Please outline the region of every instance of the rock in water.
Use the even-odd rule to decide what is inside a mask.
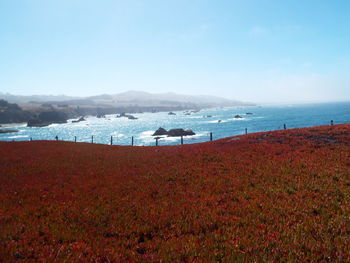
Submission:
[[[243,118],[239,115],[235,115],[234,118],[238,119]]]
[[[167,135],[167,130],[165,130],[165,129],[161,127],[157,129],[152,136],[156,136]]]
[[[187,136],[194,135],[196,134],[191,130],[189,129],[190,130],[178,129],[172,129],[168,131],[167,134],[170,137]]]
[[[72,123],[78,123],[76,122],[86,121],[84,117],[81,117],[77,120],[73,120]]]
[[[161,127],[151,136],[158,136],[167,135],[169,137],[175,137],[186,136],[195,135],[195,133],[191,130],[185,130],[181,128],[175,129],[171,129],[168,131]]]

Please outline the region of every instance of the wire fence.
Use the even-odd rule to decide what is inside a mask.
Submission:
[[[158,136],[154,138],[155,142],[155,146],[159,146],[160,144],[160,140],[164,138],[165,137],[160,137]],[[114,142],[115,136],[110,136],[109,145],[122,145],[120,144],[115,144]],[[131,136],[129,145],[134,146],[135,144],[135,137],[133,136]],[[175,137],[180,137],[179,140],[179,144],[182,145],[184,144],[184,136],[177,136]],[[208,137],[209,141],[213,141],[213,132],[209,132],[208,135]],[[95,143],[94,139],[95,139],[93,134],[88,142],[92,143]],[[67,141],[61,139],[57,136],[55,136],[53,140],[59,141],[59,140],[63,141]],[[248,128],[245,128],[244,130],[244,134],[248,135]],[[74,136],[74,142],[79,142],[77,136]],[[283,129],[285,130],[287,129],[287,125],[285,124],[283,124]],[[331,126],[333,126],[335,121],[331,120],[330,123]],[[30,136],[29,141],[33,141],[33,138],[31,137]],[[79,141],[82,142],[86,142],[88,141]],[[11,140],[14,141],[16,140]]]

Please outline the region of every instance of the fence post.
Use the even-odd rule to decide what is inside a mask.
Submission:
[[[113,145],[113,136],[111,136],[110,141],[110,145]]]
[[[333,120],[330,120],[332,121],[330,122],[332,127],[334,124]]]
[[[32,137],[30,137],[30,141],[32,141]]]
[[[92,135],[91,139],[91,143],[95,142],[93,140],[93,138],[94,136]]]
[[[158,146],[158,142],[159,138],[156,138],[156,146]]]
[[[77,140],[77,137],[75,135],[74,137],[74,142],[78,141]]]
[[[245,133],[247,136],[247,128],[245,128]]]
[[[131,144],[133,147],[134,143],[134,137],[132,135],[132,140]]]
[[[286,124],[284,124],[284,130],[288,129],[286,128]]]
[[[210,132],[210,141],[212,141],[212,132]]]
[[[181,145],[183,145],[183,136],[181,134]]]

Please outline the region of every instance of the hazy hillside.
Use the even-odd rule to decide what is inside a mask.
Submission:
[[[139,91],[129,91],[117,94],[105,94],[87,97],[73,97],[62,95],[38,95],[24,96],[0,93],[0,99],[4,99],[12,103],[41,103],[46,102],[55,104],[56,103],[64,103],[70,105],[85,105],[90,104],[94,106],[98,105],[101,106],[124,106],[129,105],[150,106],[165,106],[172,105],[200,107],[232,106],[247,105],[254,105],[251,103],[243,102],[236,100],[231,100],[215,96],[201,95],[194,96],[192,95],[185,95],[173,93],[162,93],[158,94]]]
[[[27,103],[33,101],[41,102],[52,101],[64,101],[68,100],[77,99],[77,97],[73,97],[64,95],[31,95],[27,96],[21,95],[15,95],[8,93],[4,93],[0,92],[0,98],[12,103]]]

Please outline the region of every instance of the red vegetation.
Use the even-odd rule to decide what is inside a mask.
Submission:
[[[205,261],[262,262],[303,262],[314,261],[350,262],[350,124],[261,133],[228,138],[209,143],[179,146],[141,147],[126,147],[64,142],[0,142],[0,262],[123,262],[127,261],[148,262],[201,262]]]

